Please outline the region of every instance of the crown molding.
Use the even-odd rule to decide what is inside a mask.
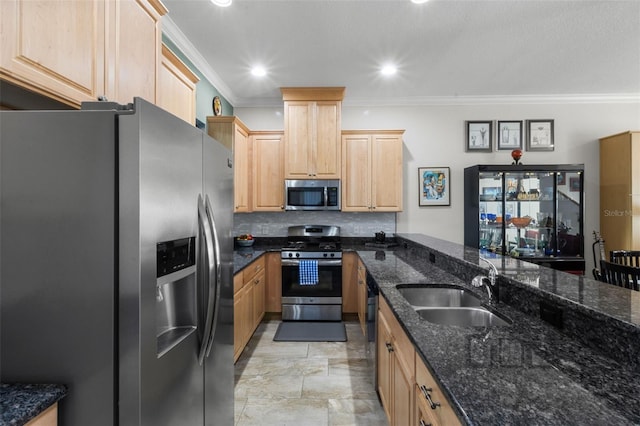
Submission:
[[[434,106],[477,105],[523,105],[546,104],[623,103],[640,103],[640,93],[635,94],[573,94],[551,95],[519,95],[497,96],[445,96],[423,97],[385,98],[380,99],[362,98],[345,98],[343,105],[352,106],[369,107],[373,105],[378,106]]]
[[[215,88],[230,104],[235,106],[237,100],[232,91],[224,82],[207,61],[198,51],[184,34],[172,20],[169,16],[162,17],[162,31],[165,36],[180,49],[181,53],[185,55],[194,65],[197,69]]]
[[[609,94],[566,94],[489,96],[441,96],[381,98],[356,98],[344,97],[343,106],[365,107],[380,106],[454,106],[475,105],[520,105],[553,104],[635,103],[640,103],[640,93],[623,94],[613,93]],[[283,107],[282,97],[264,98],[238,98],[214,70],[211,66],[170,18],[165,15],[162,19],[162,31],[197,68],[200,73],[206,78],[229,103],[235,107]]]

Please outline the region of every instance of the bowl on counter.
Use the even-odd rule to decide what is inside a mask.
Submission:
[[[255,241],[254,239],[249,240],[247,239],[240,239],[236,238],[235,240],[236,244],[240,247],[252,247]]]

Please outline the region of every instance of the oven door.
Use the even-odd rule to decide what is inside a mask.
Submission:
[[[334,303],[341,303],[342,289],[342,263],[341,259],[318,259],[318,283],[311,285],[300,285],[299,260],[295,259],[282,259],[282,293],[283,303],[313,303],[319,298],[338,298]]]

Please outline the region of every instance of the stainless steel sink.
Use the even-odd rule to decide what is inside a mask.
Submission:
[[[465,289],[439,286],[410,286],[408,287],[397,287],[397,289],[422,318],[435,324],[473,327],[507,326],[511,324],[510,320],[501,317],[482,306],[482,302],[480,298]]]
[[[479,327],[502,326],[508,326],[512,321],[504,319],[484,308],[480,307],[450,308],[436,308],[416,309],[417,313],[424,319],[432,323],[444,325],[451,325],[467,327]]]
[[[463,289],[444,287],[401,287],[397,289],[416,310],[423,307],[477,307],[481,306],[481,300],[473,294]]]

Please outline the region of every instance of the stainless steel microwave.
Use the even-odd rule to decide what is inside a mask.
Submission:
[[[323,210],[341,210],[340,180],[285,180],[285,210],[310,210],[314,211]]]

